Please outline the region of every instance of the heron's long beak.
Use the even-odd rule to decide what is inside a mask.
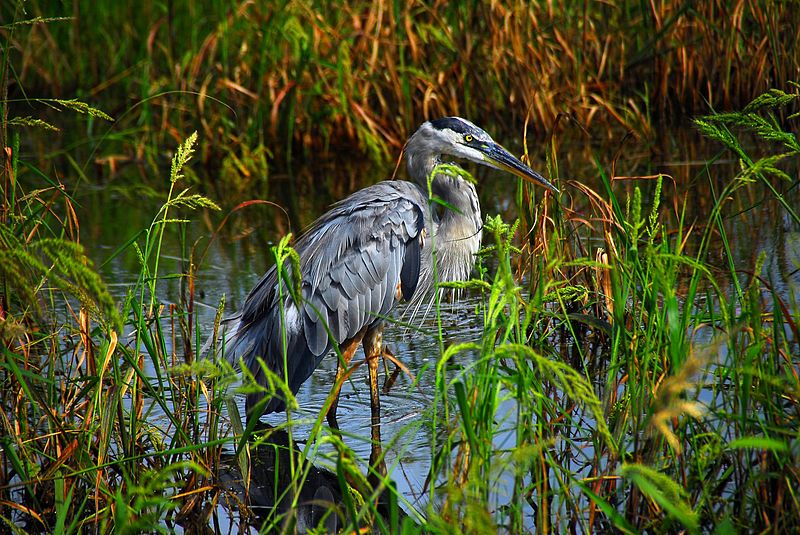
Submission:
[[[509,153],[506,149],[496,143],[489,143],[480,148],[483,153],[486,163],[492,166],[518,176],[527,181],[532,183],[541,185],[556,193],[560,193],[558,189],[543,177]]]

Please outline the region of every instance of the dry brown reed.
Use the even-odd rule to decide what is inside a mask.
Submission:
[[[236,3],[175,1],[168,12],[148,1],[136,11],[115,9],[101,2],[92,9],[32,2],[29,12],[46,16],[73,15],[73,20],[0,30],[10,40],[19,69],[11,91],[73,96],[77,87],[99,103],[106,97],[117,103],[116,116],[145,127],[161,144],[178,142],[193,128],[202,128],[207,139],[220,139],[216,149],[206,149],[205,162],[214,163],[221,153],[241,154],[241,147],[266,145],[274,157],[300,148],[317,156],[327,151],[355,149],[381,162],[397,153],[408,134],[422,119],[453,113],[506,125],[514,133],[528,116],[532,133],[550,132],[559,114],[566,113],[594,132],[627,130],[651,137],[654,122],[717,108],[739,107],[770,87],[780,87],[800,75],[800,49],[797,45],[800,13],[791,2],[658,2],[640,3],[502,2],[461,4],[438,0],[426,5],[413,2],[336,2],[298,1],[270,3]],[[123,39],[111,55],[107,47],[121,35]]]

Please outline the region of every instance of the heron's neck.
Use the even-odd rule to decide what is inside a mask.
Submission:
[[[434,179],[431,185],[433,195],[442,201],[444,206],[433,205],[439,215],[436,233],[439,239],[439,246],[445,248],[452,246],[458,249],[463,248],[469,242],[469,249],[475,249],[474,253],[481,240],[482,218],[479,200],[474,185],[460,177],[438,174]]]
[[[439,157],[431,154],[425,154],[419,155],[409,150],[406,156],[407,160],[407,167],[409,176],[416,181],[426,193],[428,190],[428,179],[431,175],[434,169],[441,161]]]
[[[461,234],[465,237],[474,234],[481,226],[481,214],[477,194],[473,185],[459,176],[456,177],[439,173],[431,181],[431,193],[453,209],[444,208],[441,212],[439,225],[449,226],[457,234]],[[438,155],[417,155],[409,154],[407,162],[409,175],[417,181],[427,196],[428,188],[428,180],[437,165],[443,162]]]
[[[434,222],[435,246],[440,253],[439,275],[442,281],[450,281],[467,280],[475,262],[475,256],[480,246],[482,234],[482,216],[478,198],[474,185],[463,178],[439,174],[432,181],[432,194],[445,202],[444,206],[435,204],[431,205],[438,214],[438,221]]]
[[[475,261],[475,255],[480,247],[482,231],[482,217],[478,198],[474,185],[459,176],[455,177],[439,173],[433,178],[430,188],[432,194],[445,204],[431,203],[433,221],[428,221],[434,234],[435,245],[441,254],[439,258],[445,260],[438,267],[441,280],[450,281],[467,280]],[[420,155],[408,155],[407,163],[409,175],[416,180],[426,197],[428,193],[428,178],[441,161],[438,156]]]
[[[478,199],[474,185],[461,177],[442,174],[437,174],[431,185],[431,190],[434,196],[442,200],[446,204],[441,216],[442,223],[447,220],[456,220],[465,219],[480,226],[481,217]]]

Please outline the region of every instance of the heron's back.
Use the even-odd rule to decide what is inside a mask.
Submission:
[[[417,289],[423,254],[423,244],[420,239],[424,226],[427,201],[418,186],[404,181],[385,181],[361,190],[337,204],[314,223],[294,245],[300,257],[302,305],[296,306],[286,287],[279,283],[275,267],[270,268],[249,294],[240,314],[232,319],[233,333],[227,344],[227,358],[248,368],[260,385],[269,386],[271,374],[284,379],[292,393],[296,393],[335,343],[342,344],[366,327],[374,325],[390,312],[399,301],[411,299]],[[281,410],[286,406],[281,396],[276,395],[267,402],[264,413]],[[267,393],[248,394],[247,403],[248,414]],[[259,356],[268,369],[261,367]]]

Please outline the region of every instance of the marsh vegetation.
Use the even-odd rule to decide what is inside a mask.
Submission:
[[[373,530],[381,532],[790,532],[800,528],[800,302],[800,145],[798,141],[799,11],[789,3],[605,4],[339,2],[143,2],[137,9],[102,3],[13,2],[0,6],[0,137],[3,193],[0,220],[0,530],[12,532],[127,532],[187,530]],[[557,198],[519,183],[504,189],[492,175],[476,174],[485,212],[484,242],[472,280],[459,288],[460,301],[440,303],[408,325],[400,314],[386,336],[406,368],[387,397],[383,437],[389,475],[377,481],[367,476],[369,404],[360,369],[345,387],[343,433],[332,433],[321,413],[336,366],[319,369],[288,413],[243,434],[237,391],[248,383],[229,366],[197,354],[222,314],[235,310],[268,263],[288,261],[294,234],[339,197],[392,174],[403,140],[423,118],[448,114],[476,118],[562,190]]]

